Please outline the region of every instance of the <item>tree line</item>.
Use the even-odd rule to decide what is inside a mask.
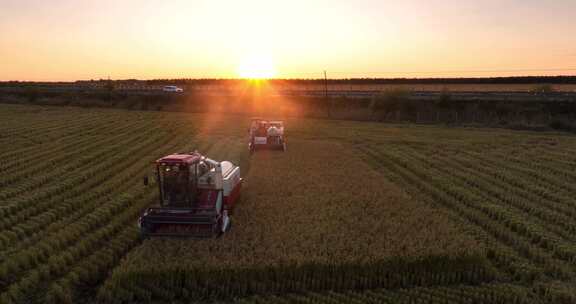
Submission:
[[[535,86],[529,95],[530,99],[511,100],[505,95],[501,98],[493,99],[481,98],[465,98],[446,89],[437,94],[431,95],[424,98],[407,89],[399,88],[386,89],[367,98],[325,97],[309,97],[299,96],[281,97],[259,96],[258,95],[210,97],[197,92],[189,92],[185,94],[167,94],[160,92],[145,94],[136,94],[115,90],[112,82],[107,82],[105,88],[98,90],[75,90],[49,91],[33,88],[12,92],[0,91],[0,102],[54,105],[67,105],[87,107],[111,107],[144,110],[200,112],[216,111],[232,113],[244,113],[255,115],[292,116],[296,115],[321,118],[365,120],[388,122],[434,123],[511,126],[518,128],[534,129],[544,126],[571,131],[576,130],[576,98],[570,96],[557,99],[552,87],[548,85]]]
[[[485,77],[437,78],[339,78],[327,79],[328,84],[337,84],[341,85],[350,84],[443,84],[534,84],[576,84],[576,76],[511,76],[509,77]],[[171,84],[182,85],[203,85],[210,84],[219,85],[236,84],[248,81],[244,79],[222,78],[167,78],[165,79],[152,79],[148,80],[128,79],[121,79],[117,80],[103,79],[82,80],[73,82],[44,82],[22,81],[0,81],[0,87],[29,86],[58,86],[74,84],[99,83],[104,83],[111,82],[115,84],[126,83],[140,83],[148,85],[167,85]],[[325,80],[321,78],[292,78],[290,79],[271,79],[267,81],[272,84],[324,84]]]

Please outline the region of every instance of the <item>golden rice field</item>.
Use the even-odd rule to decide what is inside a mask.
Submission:
[[[393,287],[408,284],[427,284],[453,281],[452,275],[474,282],[490,278],[490,273],[479,260],[484,253],[482,245],[459,231],[441,212],[412,199],[393,184],[382,178],[347,147],[331,141],[293,139],[287,153],[261,151],[252,157],[241,207],[234,215],[234,231],[220,239],[195,241],[174,239],[153,239],[144,241],[142,245],[131,252],[102,289],[101,295],[108,301],[118,301],[121,294],[129,301],[188,298],[229,298],[253,294],[317,290],[328,288],[346,289],[385,286]],[[228,145],[218,145],[220,150],[208,151],[216,155],[224,152]],[[398,271],[407,272],[400,277],[395,277]]]
[[[250,156],[245,146],[248,117],[11,105],[0,105],[0,303],[76,303],[80,301],[108,303],[180,302],[305,303],[575,303],[576,227],[576,140],[572,135],[501,130],[298,119],[287,119],[288,152],[262,151]],[[152,170],[150,162],[165,154],[196,149],[217,160],[230,160],[241,165],[245,182],[241,201],[234,214],[232,231],[219,239],[140,239],[135,221],[144,208],[156,202],[155,187],[142,187],[142,177]]]

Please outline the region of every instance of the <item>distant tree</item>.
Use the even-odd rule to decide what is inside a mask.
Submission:
[[[557,119],[553,119],[555,120],[550,121],[548,125],[551,128],[555,130],[570,132],[574,132],[576,130],[576,126],[569,122]]]
[[[496,105],[495,109],[499,123],[500,124],[507,124],[508,122],[507,118],[515,111],[515,106],[513,103],[507,102],[501,102]]]
[[[105,82],[104,87],[106,91],[104,100],[105,99],[107,101],[111,101],[113,97],[113,92],[115,88],[114,83],[112,80],[109,79]]]
[[[529,103],[527,104],[518,106],[518,111],[521,115],[522,123],[527,124],[525,125],[530,125],[538,115],[542,113],[544,108],[543,107],[541,103]]]
[[[415,121],[418,121],[418,110],[422,107],[424,103],[420,101],[407,99],[399,103],[400,111],[401,112],[409,115],[410,119],[414,118],[415,115],[416,117]]]
[[[554,92],[555,90],[553,86],[549,84],[542,84],[544,85],[540,85],[533,87],[530,91],[531,93],[538,94],[546,94]]]
[[[440,112],[441,110],[445,111],[451,109],[453,106],[453,100],[452,95],[449,89],[445,87],[444,87],[440,93],[437,100],[435,102],[435,106],[437,110],[436,113],[436,121],[439,122],[440,120]]]
[[[111,80],[109,79],[105,81],[104,88],[108,91],[113,91],[115,87],[114,86],[114,82]]]
[[[486,122],[490,120],[495,114],[496,110],[496,103],[492,101],[478,101],[476,102],[477,106],[478,111],[479,110],[481,114],[484,118],[484,122]]]
[[[26,95],[28,102],[32,103],[36,102],[40,95],[40,93],[36,88],[32,87],[26,89]]]
[[[452,95],[450,90],[446,87],[444,87],[441,91],[438,100],[438,104],[444,105],[446,108],[450,106],[452,101]]]
[[[402,110],[403,104],[404,103],[408,102],[411,91],[406,89],[400,88],[393,88],[391,89],[387,89],[383,91],[378,94],[373,96],[370,107],[372,111],[373,117],[379,116],[380,120],[386,118],[389,113],[397,112],[397,116],[401,116],[400,115],[399,111]]]

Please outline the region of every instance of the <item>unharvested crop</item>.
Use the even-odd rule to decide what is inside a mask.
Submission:
[[[0,303],[74,303],[97,298],[105,302],[177,301],[182,299],[233,298],[242,302],[327,303],[462,303],[575,303],[573,283],[576,278],[575,223],[576,139],[566,134],[485,129],[473,129],[296,119],[288,119],[288,152],[262,152],[249,157],[244,137],[248,121],[244,117],[50,107],[0,105]],[[151,173],[150,162],[165,154],[196,149],[218,160],[228,159],[240,164],[246,181],[231,233],[214,240],[140,239],[135,222],[142,209],[157,201],[156,187],[142,187],[141,177]]]
[[[107,301],[133,301],[187,298],[225,298],[261,293],[313,290],[382,287],[396,287],[450,283],[457,279],[474,283],[491,277],[482,260],[483,250],[480,244],[462,233],[441,213],[411,198],[364,163],[346,146],[329,141],[315,140],[291,140],[288,152],[258,152],[251,158],[251,168],[246,180],[242,201],[234,215],[234,230],[220,239],[204,240],[150,239],[129,254],[101,290],[101,297]]]
[[[197,149],[210,149],[212,142],[203,141],[205,134],[212,132],[215,138],[225,137],[203,121],[202,117],[156,113],[98,110],[89,111],[71,108],[4,106],[1,111],[0,152],[0,303],[47,302],[61,303],[75,301],[81,291],[93,289],[130,249],[140,241],[135,222],[142,209],[156,199],[154,189],[141,187],[141,177],[150,172],[150,162],[167,153]]]

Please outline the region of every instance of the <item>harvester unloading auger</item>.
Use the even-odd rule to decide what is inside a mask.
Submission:
[[[227,161],[217,162],[202,155],[197,152],[181,154],[172,154],[159,159],[155,162],[156,168],[156,177],[159,188],[159,207],[148,208],[139,219],[138,223],[143,236],[176,236],[209,237],[218,236],[230,229],[231,225],[230,215],[239,197],[242,181],[240,174],[240,168]],[[145,177],[144,183],[148,186],[148,179]]]

